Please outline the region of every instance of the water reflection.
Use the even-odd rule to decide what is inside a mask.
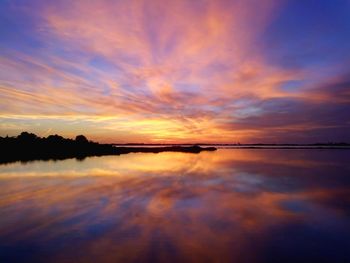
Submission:
[[[138,262],[143,261],[158,262],[291,262],[302,261],[343,262],[350,261],[350,254],[347,250],[350,245],[350,178],[349,151],[333,150],[243,150],[223,149],[216,152],[203,152],[199,154],[173,153],[149,154],[133,154],[118,156],[88,158],[79,162],[73,159],[55,162],[14,163],[0,166],[0,262]]]

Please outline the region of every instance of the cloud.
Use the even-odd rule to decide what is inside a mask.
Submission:
[[[337,95],[349,93],[347,86],[334,88],[340,92],[332,91],[339,75],[337,71],[322,75],[310,69],[287,67],[270,63],[266,46],[260,45],[266,31],[284,7],[284,2],[270,0],[262,2],[257,0],[243,1],[175,1],[167,2],[155,0],[149,1],[136,0],[128,1],[34,1],[30,4],[20,1],[11,4],[4,4],[4,10],[13,15],[4,24],[19,23],[16,29],[24,41],[11,46],[11,37],[0,52],[0,83],[1,95],[0,115],[4,124],[10,120],[3,117],[17,115],[25,122],[29,116],[36,116],[40,119],[57,119],[51,116],[75,116],[80,122],[80,130],[91,130],[91,135],[103,140],[118,140],[112,133],[122,129],[126,141],[128,133],[137,133],[139,139],[187,142],[197,140],[214,142],[220,133],[228,143],[233,140],[252,141],[258,133],[263,139],[265,127],[273,127],[282,122],[287,126],[304,127],[304,121],[292,116],[289,122],[278,119],[295,114],[292,107],[285,106],[294,104],[308,110],[308,115],[316,117],[317,107],[323,107],[329,103],[345,103],[346,97]],[[101,124],[94,132],[85,123],[93,123],[97,119]],[[31,23],[23,24],[14,20],[24,17]],[[336,110],[348,110],[345,106],[330,105]],[[70,121],[58,120],[61,126],[68,125]],[[51,128],[42,123],[42,133]],[[320,118],[316,125],[327,126]],[[291,111],[281,115],[280,110]],[[266,110],[268,102],[274,104]],[[3,128],[0,134],[9,133]],[[309,99],[312,109],[308,109]]]

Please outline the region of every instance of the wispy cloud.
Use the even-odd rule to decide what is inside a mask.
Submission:
[[[30,3],[19,1],[2,3],[4,16],[0,23],[16,31],[17,38],[8,30],[0,29],[7,38],[1,45],[0,58],[0,135],[18,133],[24,126],[43,135],[48,129],[70,135],[78,132],[103,141],[157,141],[188,142],[193,141],[220,142],[265,140],[270,141],[283,141],[311,126],[316,130],[328,128],[319,139],[330,139],[331,130],[350,125],[346,116],[349,89],[342,62],[328,71],[325,65],[299,57],[308,67],[293,67],[276,62],[274,47],[266,47],[267,40],[275,39],[277,34],[273,28],[280,15],[288,6],[288,1],[224,1],[119,1],[35,1]],[[336,117],[330,122],[316,113],[325,108],[329,109],[326,114],[327,118]],[[313,137],[311,133],[298,139],[306,141]],[[280,48],[281,57],[288,55],[288,51]],[[279,130],[270,131],[275,125]],[[338,139],[350,139],[342,135]],[[281,27],[289,28],[281,23]]]

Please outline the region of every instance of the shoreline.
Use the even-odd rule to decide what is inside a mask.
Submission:
[[[275,149],[295,150],[299,149],[310,150],[314,149],[319,150],[325,149],[332,150],[350,150],[350,145],[346,143],[327,143],[305,144],[172,144],[139,144],[102,144],[88,140],[84,135],[77,135],[75,139],[65,138],[56,134],[45,137],[39,137],[33,133],[23,132],[16,137],[0,137],[0,164],[15,162],[19,161],[24,162],[39,160],[62,160],[71,158],[75,158],[79,160],[83,160],[87,157],[97,156],[118,155],[132,153],[150,153],[173,152],[192,153],[197,154],[203,151],[214,151],[218,149],[253,149],[257,150],[268,149]]]
[[[97,148],[84,151],[63,152],[61,151],[54,152],[54,149],[48,152],[32,152],[28,149],[24,150],[23,148],[20,153],[16,153],[10,150],[5,154],[1,152],[0,159],[0,164],[6,164],[20,161],[21,162],[28,162],[40,160],[44,161],[55,160],[53,161],[75,158],[79,160],[83,160],[88,157],[113,156],[113,155],[117,156],[125,154],[134,153],[152,153],[173,152],[188,153],[197,154],[203,151],[214,151],[218,148],[213,147],[187,146],[180,146],[158,147],[151,148],[145,147],[117,147],[106,145],[99,144]]]

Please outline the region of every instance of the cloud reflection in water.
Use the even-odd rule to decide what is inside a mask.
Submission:
[[[204,152],[200,154],[169,153],[155,154],[131,154],[123,156],[95,157],[79,162],[73,159],[57,162],[34,162],[23,165],[19,163],[0,166],[0,260],[6,262],[26,261],[41,262],[69,262],[164,261],[169,262],[204,261],[267,262],[273,260],[292,261],[325,259],[329,261],[349,260],[350,255],[345,248],[349,247],[350,221],[350,167],[347,163],[348,151],[288,150],[234,150],[224,149],[216,152]]]

